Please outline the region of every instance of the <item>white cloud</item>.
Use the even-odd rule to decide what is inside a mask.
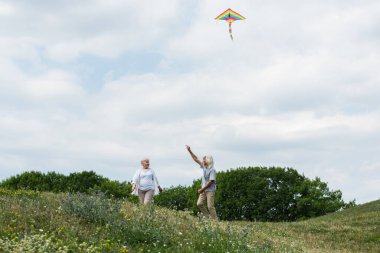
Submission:
[[[13,6],[11,4],[7,3],[0,2],[0,16],[8,16],[12,14],[14,10]]]
[[[136,49],[142,49],[162,42],[165,37],[170,36],[170,30],[178,26],[176,20],[179,7],[177,1],[169,1],[164,5],[155,1],[146,1],[142,3],[134,1],[109,1],[106,5],[104,1],[84,2],[73,4],[62,1],[54,4],[48,4],[44,3],[32,5],[20,3],[16,4],[17,12],[8,19],[15,24],[11,28],[4,26],[4,34],[15,39],[21,37],[34,39],[39,47],[46,51],[46,55],[52,60],[60,62],[68,62],[76,60],[82,54],[88,54],[105,57],[115,57],[126,51]]]
[[[62,71],[58,70],[51,70],[43,76],[30,80],[28,80],[23,88],[25,93],[33,97],[38,99],[55,98],[62,96],[66,96],[67,97],[80,95],[81,89],[79,85],[74,82],[76,82],[75,77]]]

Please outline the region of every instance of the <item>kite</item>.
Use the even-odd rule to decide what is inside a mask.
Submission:
[[[228,9],[215,18],[215,20],[224,20],[228,22],[229,24],[229,31],[231,39],[232,41],[233,39],[232,32],[231,23],[237,20],[243,20],[246,18],[244,17],[238,13],[234,11],[229,8],[230,9]]]

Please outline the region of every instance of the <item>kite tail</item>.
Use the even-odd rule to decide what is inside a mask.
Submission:
[[[233,40],[232,31],[231,22],[229,22],[229,31],[231,40]]]

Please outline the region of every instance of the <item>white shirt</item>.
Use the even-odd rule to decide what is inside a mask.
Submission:
[[[149,168],[147,169],[140,169],[137,171],[136,172],[134,176],[133,181],[135,183],[139,190],[147,191],[150,190],[154,190],[154,192],[156,188],[159,184],[158,180],[153,170],[154,169]]]

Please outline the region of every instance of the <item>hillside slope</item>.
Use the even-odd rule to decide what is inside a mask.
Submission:
[[[127,201],[113,200],[101,195],[65,194],[42,193],[27,191],[12,191],[0,189],[0,252],[182,252],[320,252],[380,252],[380,200],[369,203],[340,212],[300,222],[285,223],[253,222],[211,222],[188,214],[154,206],[149,208],[140,207]]]
[[[253,223],[259,236],[252,234],[252,240],[256,237],[261,238],[270,238],[275,246],[291,245],[292,249],[297,249],[308,252],[380,252],[380,200],[377,200],[345,210],[320,217],[299,222],[283,223]],[[243,225],[248,223],[240,223]]]

